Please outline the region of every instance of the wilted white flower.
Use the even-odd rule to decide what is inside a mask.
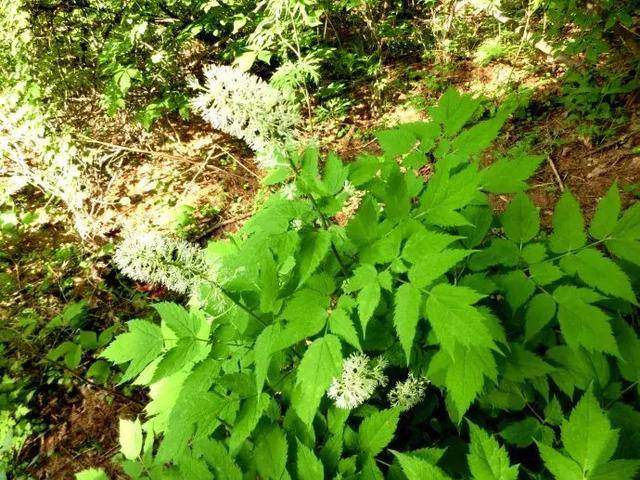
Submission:
[[[402,410],[408,410],[421,402],[424,397],[426,388],[430,382],[426,379],[422,378],[415,378],[414,373],[410,373],[405,381],[398,382],[388,394],[388,400],[393,407],[398,407]]]
[[[184,241],[177,240],[155,233],[146,233],[129,236],[117,247],[113,258],[117,266],[124,274],[137,281],[160,284],[173,291],[184,294],[195,288],[206,276],[208,272],[208,266],[202,250],[196,246]]]
[[[344,360],[342,372],[340,378],[334,378],[328,390],[328,396],[335,401],[337,407],[344,409],[351,409],[355,408],[363,403],[372,396],[376,388],[387,383],[387,378],[383,372],[387,362],[380,358],[371,366],[372,362],[367,355],[360,353],[354,353]]]
[[[291,221],[291,228],[296,231],[298,231],[302,228],[303,224],[302,220],[298,218],[296,218]]]
[[[191,101],[192,108],[215,128],[245,141],[257,153],[256,160],[262,168],[272,168],[278,164],[278,151],[293,139],[294,130],[300,122],[300,116],[297,107],[281,92],[258,77],[229,66],[219,65],[210,65],[204,68],[205,84],[197,89],[201,92]]]
[[[281,192],[282,196],[286,199],[289,200],[293,200],[296,198],[297,194],[297,188],[295,184],[293,183],[289,183],[282,187]]]

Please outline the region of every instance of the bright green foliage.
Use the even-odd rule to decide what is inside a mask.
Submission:
[[[418,321],[420,317],[421,297],[421,293],[419,289],[415,287],[410,282],[398,287],[395,298],[394,323],[399,338],[405,353],[407,363],[411,357],[411,352]]]
[[[518,476],[518,466],[510,466],[509,458],[505,449],[501,447],[495,439],[484,431],[472,423],[469,423],[471,443],[468,458],[469,466],[472,476],[476,480],[516,480]]]
[[[447,475],[438,467],[428,461],[417,456],[396,452],[394,454],[398,460],[408,480],[448,480],[452,478]]]
[[[393,438],[399,418],[399,411],[395,408],[374,413],[367,417],[360,426],[358,433],[358,440],[360,450],[370,455],[375,456],[386,447]]]
[[[297,370],[297,383],[293,398],[293,406],[301,420],[309,424],[311,423],[321,400],[333,379],[340,374],[342,357],[340,340],[331,334],[327,334],[310,345],[300,363]]]
[[[636,307],[637,267],[640,263],[640,207],[621,211],[615,186],[602,201],[587,232],[577,200],[567,190],[556,206],[551,234],[542,230],[538,211],[526,194],[526,181],[542,159],[513,150],[484,168],[479,160],[512,110],[507,106],[488,116],[478,100],[451,90],[431,110],[431,122],[406,124],[378,133],[383,154],[365,155],[345,164],[332,154],[323,163],[316,148],[290,158],[291,166],[268,179],[270,195],[237,234],[209,245],[206,258],[215,268],[216,285],[204,282],[190,309],[167,303],[156,306],[160,327],[151,319],[129,321],[128,331],[115,338],[102,357],[126,368],[122,379],[150,389],[142,429],[144,442],[127,443],[125,465],[133,478],[152,478],[160,472],[179,478],[241,478],[349,478],[513,480],[531,472],[543,479],[542,464],[557,478],[632,478],[639,452],[631,429],[616,431],[598,403],[615,405],[616,418],[640,416],[633,408],[640,376],[639,341],[630,316]],[[491,214],[489,193],[515,194],[501,216]],[[398,395],[417,400],[409,411],[396,407]],[[424,392],[403,392],[407,385],[424,385],[430,381]],[[427,181],[420,171],[427,164],[433,172]],[[573,398],[583,397],[573,409]]]
[[[587,390],[572,412],[568,420],[563,421],[561,430],[562,436],[562,443],[566,454],[561,453],[546,445],[537,444],[546,466],[556,479],[603,479],[608,478],[633,479],[640,468],[640,461],[630,460],[616,460],[610,461],[618,445],[619,437],[619,431],[611,428],[611,424],[605,413],[600,407],[591,390]]]
[[[123,364],[129,362],[128,367],[122,379],[123,382],[131,379],[140,373],[151,361],[155,360],[162,351],[163,341],[163,336],[160,328],[149,322],[141,320],[131,320],[128,324],[129,332],[119,336],[101,355],[116,364]]]

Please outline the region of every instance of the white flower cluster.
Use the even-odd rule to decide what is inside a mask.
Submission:
[[[366,355],[361,353],[354,353],[344,360],[342,372],[340,378],[334,378],[328,390],[328,396],[335,401],[337,407],[344,409],[352,409],[357,407],[371,397],[378,386],[385,386],[388,380],[384,373],[387,363],[383,358],[379,358],[373,361]]]
[[[157,233],[145,233],[127,237],[123,242],[118,245],[114,254],[114,262],[123,273],[134,280],[162,285],[175,292],[184,294],[192,291],[206,278],[208,267],[203,250],[185,241],[176,240]]]
[[[393,407],[398,407],[402,410],[408,410],[421,402],[424,397],[427,385],[430,384],[428,380],[421,378],[417,378],[410,372],[406,380],[402,382],[397,382],[393,389],[388,394],[388,400]]]
[[[300,116],[297,107],[278,90],[258,77],[229,66],[219,65],[210,65],[204,68],[204,85],[200,86],[196,81],[192,84],[200,93],[192,99],[191,104],[194,109],[198,113],[215,128],[245,141],[257,153],[256,162],[263,168],[272,168],[278,165],[285,145],[293,140],[295,128],[300,122]]]
[[[8,88],[0,91],[0,174],[22,177],[29,183],[61,200],[72,214],[79,234],[84,238],[92,234],[92,218],[87,204],[90,185],[85,171],[89,163],[80,153],[68,135],[56,134],[48,123],[47,113],[39,106],[26,101],[20,88]]]

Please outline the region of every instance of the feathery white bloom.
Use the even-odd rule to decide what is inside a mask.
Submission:
[[[294,183],[291,183],[284,185],[281,190],[281,193],[284,198],[288,200],[293,200],[296,198],[297,194],[297,188],[295,184]]]
[[[209,270],[202,250],[188,242],[177,240],[155,233],[144,233],[127,237],[116,249],[114,256],[114,262],[123,273],[134,280],[165,285],[165,287],[178,293],[186,293],[192,291],[206,276]]]
[[[298,218],[296,218],[291,221],[291,228],[296,231],[298,231],[302,228],[303,224],[302,220]]]
[[[329,397],[334,400],[338,408],[347,409],[351,409],[355,408],[363,403],[372,396],[377,387],[386,385],[387,379],[383,372],[387,364],[384,359],[379,359],[372,365],[370,365],[371,361],[367,355],[360,353],[354,353],[344,360],[342,372],[340,378],[334,378],[327,393]]]
[[[191,100],[191,107],[215,128],[243,140],[257,153],[256,161],[262,168],[271,168],[279,164],[279,153],[288,142],[292,141],[295,128],[300,122],[300,116],[297,107],[278,90],[258,77],[229,66],[219,65],[210,65],[204,68],[204,85],[198,89],[201,93]]]
[[[421,402],[424,397],[426,388],[430,382],[426,379],[422,378],[415,378],[412,372],[409,374],[406,380],[401,382],[397,382],[393,389],[388,394],[388,400],[393,407],[398,407],[402,410],[408,410]]]

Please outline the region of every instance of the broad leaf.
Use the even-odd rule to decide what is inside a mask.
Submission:
[[[373,413],[362,421],[358,433],[360,451],[364,452],[372,456],[374,456],[381,452],[390,442],[393,438],[399,418],[399,409],[392,408]]]
[[[584,232],[584,222],[580,207],[574,196],[567,190],[562,196],[555,208],[553,218],[553,232],[549,240],[550,249],[555,253],[564,253],[582,247],[586,241],[586,236]]]
[[[277,480],[283,478],[286,466],[288,449],[287,440],[284,431],[276,426],[272,426],[258,437],[254,451],[256,467],[260,476],[266,479]]]
[[[316,413],[321,400],[328,388],[333,378],[340,374],[342,363],[342,354],[340,340],[334,335],[328,334],[313,342],[306,351],[297,370],[297,382],[292,403],[299,417],[307,424],[311,424]]]
[[[516,480],[518,476],[518,466],[511,466],[507,452],[493,437],[469,421],[471,445],[469,453],[467,457],[472,477],[476,480]]]
[[[163,337],[161,329],[157,326],[149,322],[141,320],[130,320],[127,324],[129,332],[117,336],[113,342],[102,352],[101,356],[118,365],[125,363],[130,362],[122,378],[120,383],[126,382],[140,373],[148,364],[159,356],[163,347]]]
[[[520,192],[515,196],[502,216],[501,221],[507,237],[515,242],[526,243],[535,237],[538,233],[540,225],[539,212],[525,193]]]
[[[428,296],[426,303],[426,315],[443,349],[452,353],[456,344],[490,347],[494,346],[493,339],[487,327],[483,316],[473,304],[480,300],[483,296],[468,288],[455,286],[447,284],[440,284],[433,288]]]
[[[601,240],[610,235],[614,230],[621,208],[621,201],[617,185],[615,182],[604,197],[599,202],[595,213],[591,222],[590,231],[591,237]]]
[[[397,289],[395,299],[394,324],[399,338],[404,350],[407,364],[410,362],[412,346],[416,332],[418,321],[420,317],[421,295],[420,291],[411,284],[407,283],[402,285]]]

